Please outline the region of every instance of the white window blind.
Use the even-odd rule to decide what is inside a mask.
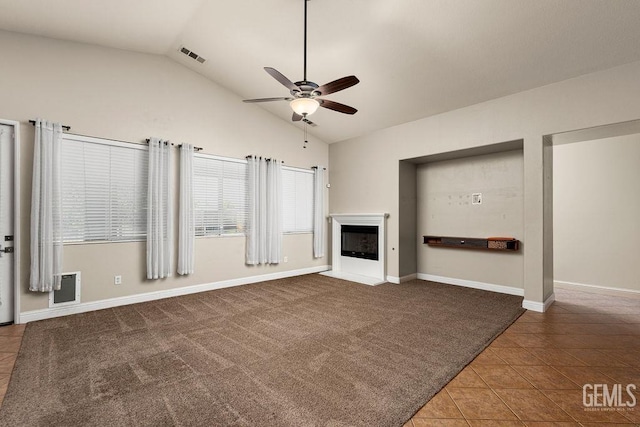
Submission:
[[[193,192],[195,224],[195,236],[210,236],[243,233],[246,225],[247,193],[247,166],[245,160],[222,158],[198,153],[194,156],[193,173]]]
[[[146,206],[148,159],[147,147],[96,138],[65,134],[62,146],[62,208],[63,236],[65,242],[87,242],[144,240],[146,236]]]
[[[283,167],[282,173],[283,191],[283,231],[286,233],[295,233],[312,232],[313,228],[313,171],[309,170],[287,167]]]

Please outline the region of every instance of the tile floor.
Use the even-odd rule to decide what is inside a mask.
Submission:
[[[556,288],[556,303],[544,314],[529,311],[522,316],[441,391],[430,400],[404,427],[443,426],[594,426],[640,425],[640,295],[636,294]],[[587,411],[583,405],[582,385],[595,383],[606,384],[635,384],[637,407],[609,410]],[[3,400],[24,330],[24,325],[0,327],[0,405]]]
[[[524,314],[414,416],[404,427],[447,426],[595,426],[640,425],[640,295],[607,291],[588,291],[556,287],[556,303],[544,314],[529,311]],[[595,383],[606,384],[610,387],[616,384],[635,384],[636,407],[616,410],[584,410],[582,385]],[[625,389],[622,401],[628,400]]]
[[[24,330],[26,325],[12,325],[0,327],[0,406],[4,398],[12,371],[20,346]]]

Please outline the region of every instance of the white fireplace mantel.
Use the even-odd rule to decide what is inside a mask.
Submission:
[[[378,285],[386,282],[386,257],[385,250],[386,246],[385,242],[386,234],[386,218],[390,215],[387,213],[351,213],[347,214],[330,214],[332,221],[332,270],[322,273],[328,276],[352,281],[369,285]],[[341,229],[342,225],[353,225],[374,226],[378,227],[378,260],[372,260],[342,256],[341,246],[342,242],[341,235]]]

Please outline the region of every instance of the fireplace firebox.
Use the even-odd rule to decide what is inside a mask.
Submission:
[[[343,256],[373,260],[379,260],[378,247],[378,226],[358,225],[341,225],[341,255]]]

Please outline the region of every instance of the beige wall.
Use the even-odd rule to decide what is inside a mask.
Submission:
[[[640,245],[640,148],[640,133],[626,136],[579,142],[554,146],[554,218],[554,277],[555,281],[627,289],[640,291]]]
[[[41,117],[72,126],[73,133],[134,142],[140,142],[152,135],[178,142],[187,142],[203,147],[205,153],[241,158],[251,153],[283,159],[286,165],[305,167],[328,164],[328,145],[312,137],[307,149],[303,148],[303,132],[255,106],[242,103],[238,96],[163,56],[143,54],[0,31],[0,46],[4,59],[0,63],[0,117],[22,122],[21,181],[22,236],[19,245],[21,260],[21,312],[47,307],[47,296],[28,292],[29,224],[33,129],[27,120]],[[82,271],[83,302],[230,279],[329,264],[327,257],[315,261],[312,256],[312,239],[310,234],[284,236],[284,254],[290,262],[276,266],[251,268],[244,265],[244,239],[235,237],[196,239],[196,275],[151,282],[144,280],[144,243],[93,244],[65,246],[64,271]],[[113,275],[123,275],[123,284],[117,287],[113,284]]]
[[[522,150],[504,152],[429,163],[417,167],[417,199],[418,235],[431,235],[486,238],[492,236],[507,236],[522,239],[524,234],[523,213],[523,157]],[[427,274],[518,288],[523,288],[523,252],[496,252],[438,248],[420,244],[418,248],[418,273]],[[471,193],[482,193],[482,204],[472,205]]]
[[[417,186],[417,165],[411,162],[405,161],[400,161],[399,166],[399,244],[396,249],[399,253],[399,279],[410,277],[418,271],[417,265],[418,229],[417,205],[418,201]]]
[[[545,162],[544,135],[636,119],[640,118],[640,98],[636,94],[640,92],[640,61],[631,64],[565,81],[382,130],[369,135],[330,145],[330,165],[332,180],[330,203],[332,212],[389,212],[390,216],[388,220],[387,265],[389,276],[399,276],[400,264],[398,252],[390,249],[399,245],[399,160],[488,145],[507,141],[522,140],[524,149],[524,198],[523,273],[525,300],[540,303],[552,294],[552,250],[543,250],[552,241],[551,212],[548,208],[552,202],[548,184],[551,178],[549,161]]]

